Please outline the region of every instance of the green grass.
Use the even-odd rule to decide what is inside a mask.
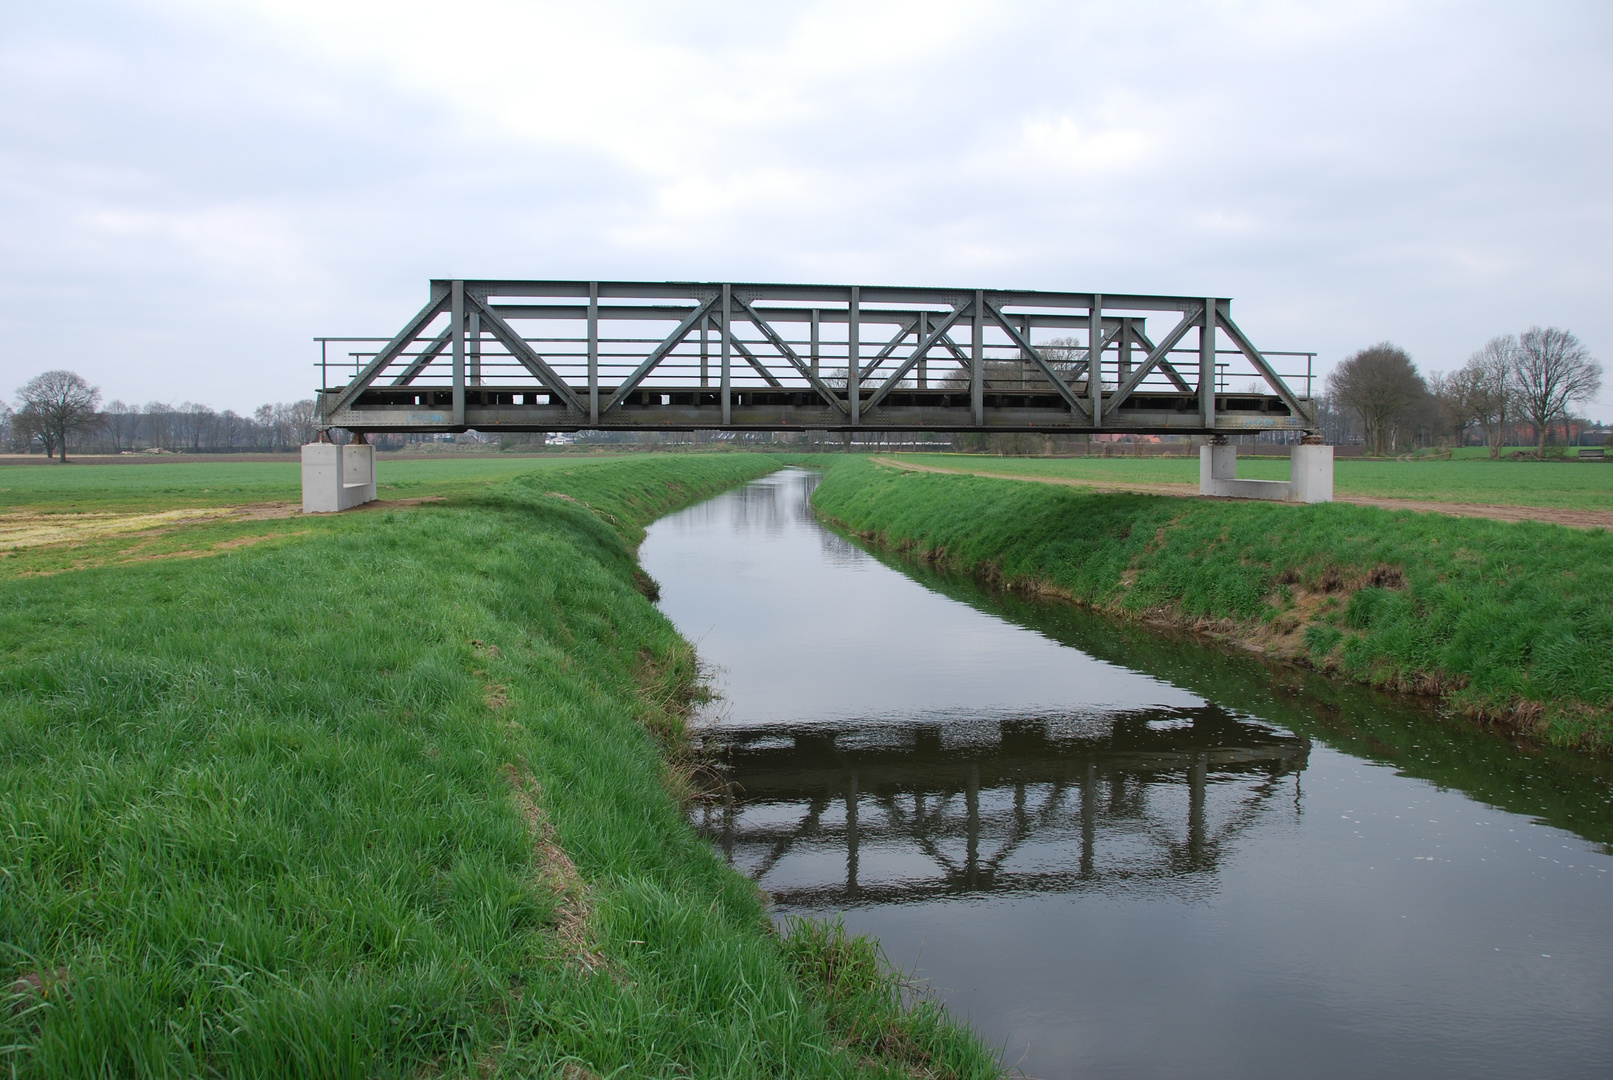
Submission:
[[[209,462],[160,461],[119,464],[17,465],[0,467],[0,510],[19,508],[60,512],[216,506],[281,501],[301,502],[300,461],[289,454],[285,461]],[[522,458],[479,456],[410,459],[382,456],[377,465],[378,488],[382,499],[410,498],[461,491],[466,485],[494,483],[519,475],[553,468],[576,467],[578,460],[562,455]]]
[[[1336,495],[1580,509],[1613,510],[1613,464],[1474,460],[1470,459],[1394,461],[1339,458],[1335,466]],[[1197,485],[1199,477],[1198,458],[1030,458],[919,454],[894,456],[914,464],[1027,476],[1142,484],[1172,483]],[[1285,458],[1240,458],[1237,475],[1252,479],[1288,480],[1289,466]]]
[[[695,687],[694,653],[646,598],[632,551],[655,515],[774,468],[776,460],[732,454],[544,468],[434,504],[339,517],[302,539],[195,560],[168,560],[0,582],[0,978],[15,991],[0,1007],[4,1066],[23,1076],[909,1076],[906,1057],[865,1058],[856,1033],[877,1022],[898,1046],[918,1046],[936,1075],[995,1075],[998,1066],[971,1036],[923,1010],[875,1013],[802,978],[814,939],[785,944],[771,931],[760,896],[685,823],[665,748]]]
[[[1093,607],[1180,624],[1200,624],[1376,685],[1438,693],[1469,713],[1502,719],[1563,744],[1605,750],[1613,740],[1613,536],[1606,531],[1446,517],[1339,504],[1303,506],[1085,492],[1078,488],[882,469],[858,458],[834,463],[813,499],[822,514],[875,541],[999,583],[1051,592]]]

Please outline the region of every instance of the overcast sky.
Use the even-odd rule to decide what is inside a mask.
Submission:
[[[390,334],[425,301],[429,277],[712,279],[1003,287],[1233,296],[1236,319],[1263,348],[1318,350],[1323,365],[1385,338],[1406,347],[1424,371],[1453,369],[1490,336],[1539,324],[1568,327],[1613,368],[1613,3],[879,3],[570,3],[291,0],[227,3],[0,1],[0,395],[49,366],[76,369],[114,399],[200,402],[237,410],[311,395],[316,334]],[[1613,420],[1613,385],[1589,413]]]

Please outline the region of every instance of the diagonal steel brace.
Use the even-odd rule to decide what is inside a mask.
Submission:
[[[765,319],[761,317],[749,302],[736,294],[733,298],[748,319],[768,341],[809,383],[820,396],[843,413],[849,415],[848,407],[831,388],[812,372],[810,368]]]
[[[586,416],[587,409],[563,378],[548,365],[488,303],[467,291],[465,297],[467,304],[481,314],[487,322],[489,330],[522,365],[542,384],[562,400],[567,408]]]
[[[672,333],[657,346],[649,355],[616,389],[607,403],[600,410],[601,416],[618,406],[643,380],[688,334],[702,318],[710,314],[720,298],[713,296],[691,311]]]

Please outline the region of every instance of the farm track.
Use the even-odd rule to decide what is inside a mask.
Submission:
[[[1336,502],[1388,509],[1515,522],[1534,521],[1587,529],[1613,529],[1613,511],[1589,510],[1497,504],[1467,503],[1360,496],[1338,496]],[[978,469],[951,468],[907,462],[881,456],[870,459],[876,464],[908,471],[960,475],[1078,487],[1101,492],[1128,492],[1183,497],[1198,497],[1198,486],[1188,483],[1142,483],[1118,481],[1096,481],[1079,478],[1040,477]]]

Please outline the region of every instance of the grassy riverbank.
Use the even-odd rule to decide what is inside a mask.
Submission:
[[[1532,523],[1503,523],[1336,504],[1309,506],[1192,500],[886,469],[860,459],[834,462],[813,500],[823,515],[876,543],[1009,588],[1063,597],[1085,605],[1154,622],[1193,626],[1255,648],[1378,686],[1440,696],[1457,709],[1565,744],[1598,751],[1613,747],[1613,562],[1613,534]]]
[[[652,590],[632,557],[644,524],[668,510],[775,468],[776,459],[735,454],[671,457],[545,469],[431,503],[324,519],[307,534],[214,556],[92,568],[0,581],[0,976],[11,991],[0,1016],[4,1066],[22,1075],[418,1076],[423,1075],[842,1076],[995,1075],[994,1059],[931,1006],[903,1009],[893,983],[873,974],[871,946],[822,930],[785,945],[771,932],[760,897],[686,825],[676,793],[684,782],[667,756],[697,682],[693,652],[643,594]]]

